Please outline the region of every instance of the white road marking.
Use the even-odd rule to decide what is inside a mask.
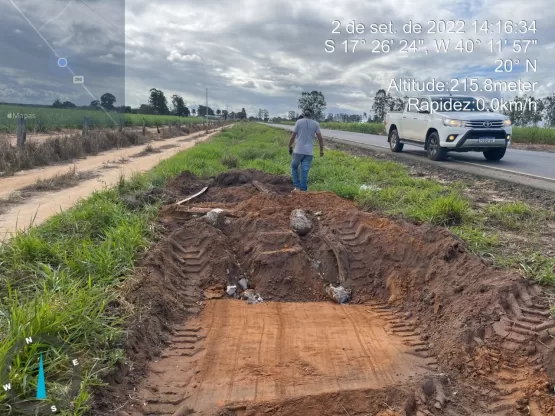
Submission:
[[[555,182],[555,178],[553,178],[537,175],[527,173],[523,172],[506,169],[481,164],[453,159],[451,160],[457,163],[461,163],[476,166],[481,168],[495,170],[513,174],[519,175],[545,180],[552,182]],[[390,147],[378,145],[370,143],[363,143],[342,138],[328,137],[330,139],[334,140],[346,141],[351,143],[360,144],[387,149]]]
[[[526,176],[538,179],[541,179],[549,181],[555,182],[555,178],[553,178],[542,176],[517,171],[484,165],[476,163],[464,161],[457,160],[453,160],[460,163],[462,163],[467,164],[484,168],[489,169],[505,172],[514,174]]]

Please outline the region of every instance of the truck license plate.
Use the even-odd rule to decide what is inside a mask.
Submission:
[[[478,138],[479,143],[495,143],[495,138],[493,137],[481,137],[483,138]]]

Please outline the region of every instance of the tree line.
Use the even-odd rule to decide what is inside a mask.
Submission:
[[[148,103],[134,109],[128,106],[116,106],[116,97],[110,93],[103,94],[99,100],[94,100],[87,106],[80,108],[92,108],[125,113],[171,115],[186,117],[191,115],[201,117],[218,115],[225,119],[254,120],[269,121],[269,112],[265,109],[259,109],[256,117],[252,116],[248,117],[244,108],[237,112],[210,108],[200,105],[196,108],[189,109],[181,96],[175,94],[171,98],[172,109],[168,108],[168,101],[163,91],[152,87],[149,96]],[[311,111],[314,119],[318,121],[353,122],[383,122],[387,113],[393,111],[402,111],[409,97],[394,97],[383,89],[379,89],[376,93],[369,113],[358,114],[336,113],[329,113],[325,116],[326,102],[324,94],[320,91],[303,92],[297,103],[301,113],[307,110]],[[537,125],[541,123],[549,127],[555,127],[555,95],[541,98],[526,95],[516,97],[508,103],[507,110],[502,112],[512,119],[513,125],[520,126]],[[57,99],[51,107],[57,108],[78,108],[75,104]],[[286,118],[274,117],[273,121],[288,120],[297,120],[300,116],[299,112],[291,110]],[[532,106],[523,104],[530,102],[536,103]]]
[[[383,122],[387,113],[394,111],[402,111],[409,97],[394,97],[384,89],[379,89],[376,93],[369,112],[361,114],[329,113],[325,117],[326,102],[324,94],[319,91],[303,92],[298,100],[298,107],[301,111],[301,114],[294,110],[289,111],[285,118],[275,116],[274,121],[280,121],[287,120],[292,121],[297,120],[304,111],[308,109],[312,112],[314,119],[318,121],[334,122]],[[506,103],[506,109],[501,110],[503,114],[507,115],[515,126],[533,126],[541,124],[548,127],[555,127],[555,95],[539,98],[525,95],[516,97]],[[526,105],[533,102],[535,105]]]
[[[538,98],[528,95],[515,96],[514,99],[507,101],[505,108],[501,112],[510,118],[514,126],[535,126],[541,123],[548,127],[555,127],[555,96],[548,96],[544,98]],[[408,99],[407,95],[402,98],[392,96],[383,89],[379,89],[376,93],[372,107],[373,117],[367,121],[383,122],[387,113],[393,111],[402,111]],[[530,106],[529,103],[535,103]]]
[[[61,102],[58,98],[52,105],[53,108],[68,109],[80,108],[87,109],[101,109],[123,113],[153,115],[173,115],[185,117],[194,116],[202,117],[215,115],[220,116],[225,120],[230,119],[247,119],[247,114],[244,107],[238,112],[216,109],[200,105],[196,108],[189,109],[182,97],[174,94],[171,98],[171,110],[168,105],[168,100],[163,91],[155,88],[150,88],[148,104],[142,104],[137,108],[132,108],[129,106],[116,106],[117,99],[112,93],[106,93],[101,96],[99,100],[94,100],[87,106],[78,107],[73,103],[69,101]],[[268,111],[266,110],[259,110],[259,118],[262,111],[262,116],[268,119]]]

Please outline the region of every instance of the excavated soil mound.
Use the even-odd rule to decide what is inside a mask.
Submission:
[[[128,350],[134,371],[122,364],[96,402],[99,413],[128,400],[129,387],[139,385],[139,397],[118,412],[122,415],[181,414],[256,415],[260,414],[295,415],[377,414],[382,415],[466,415],[497,414],[555,415],[553,383],[555,379],[555,321],[551,318],[548,301],[540,288],[509,271],[493,269],[466,250],[463,243],[443,228],[395,221],[358,210],[354,204],[328,192],[293,193],[289,178],[252,171],[231,171],[205,181],[186,171],[169,183],[165,192],[180,200],[209,187],[203,194],[181,205],[169,204],[162,209],[159,219],[166,237],[144,257],[139,278],[127,288],[126,302],[141,312],[129,330]],[[312,224],[309,233],[301,237],[291,229],[291,212],[301,208]],[[353,291],[348,305],[335,305],[324,291],[329,283]],[[241,298],[243,293],[259,294],[265,303],[257,304],[218,298]],[[220,207],[220,221],[208,223],[205,212]],[[303,307],[294,302],[326,302]],[[148,371],[147,360],[157,360],[144,380]],[[175,367],[184,374],[172,372]]]

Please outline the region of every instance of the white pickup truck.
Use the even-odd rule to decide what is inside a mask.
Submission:
[[[389,144],[392,152],[401,152],[405,143],[424,147],[427,152],[429,159],[436,161],[445,159],[447,152],[467,152],[472,151],[483,152],[485,159],[492,161],[498,161],[502,159],[511,141],[512,129],[510,119],[502,114],[492,112],[486,108],[485,102],[470,96],[437,96],[433,95],[414,98],[409,98],[402,112],[391,112],[387,114],[384,122]]]

